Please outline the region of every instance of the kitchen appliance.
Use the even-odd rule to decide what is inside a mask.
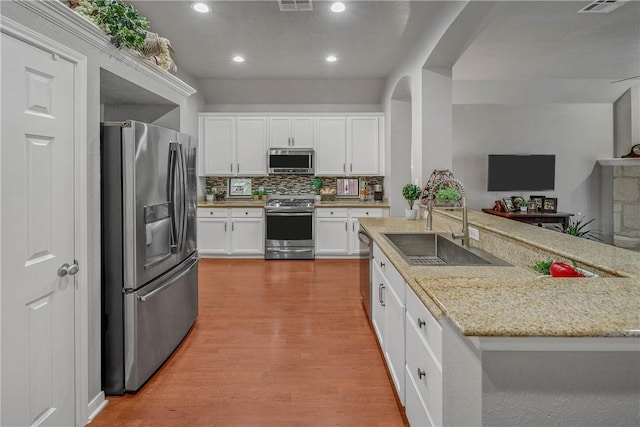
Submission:
[[[306,149],[269,149],[267,154],[268,164],[268,174],[314,174],[314,150]]]
[[[198,263],[196,247],[196,141],[188,135],[171,130],[135,121],[102,123],[101,129],[102,206],[101,211],[102,265],[102,385],[106,394],[116,395],[138,390],[169,357],[193,325],[198,313]]]
[[[269,260],[278,259],[315,259],[314,236],[314,196],[286,196],[269,198],[265,206],[265,217],[266,221],[265,258]]]
[[[372,318],[371,315],[371,260],[373,252],[372,249],[373,244],[369,235],[361,227],[358,232],[358,238],[360,247],[359,256],[359,280],[361,299],[368,319],[371,323]]]
[[[373,196],[374,202],[382,202],[383,200],[383,186],[378,184],[373,186]]]

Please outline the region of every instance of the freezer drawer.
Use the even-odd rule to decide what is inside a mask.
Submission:
[[[143,385],[174,351],[190,329],[198,315],[198,259],[189,259],[173,270],[138,291],[125,295],[125,354],[124,385],[126,391],[135,391]]]

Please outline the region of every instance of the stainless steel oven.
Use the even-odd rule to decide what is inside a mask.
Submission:
[[[314,203],[312,198],[271,198],[265,206],[266,229],[265,250],[265,259],[315,259],[314,238]]]

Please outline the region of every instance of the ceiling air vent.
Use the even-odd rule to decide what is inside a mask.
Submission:
[[[278,0],[279,7],[281,11],[306,11],[313,10],[312,0]]]
[[[595,0],[583,8],[578,11],[578,13],[608,13],[620,7],[630,0]]]

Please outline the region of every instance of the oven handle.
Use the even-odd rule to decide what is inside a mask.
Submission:
[[[266,249],[270,252],[295,253],[306,252],[308,252],[312,250],[312,248],[296,249],[291,249],[271,248]]]
[[[266,216],[313,216],[313,212],[306,212],[302,213],[292,212],[266,212]]]

